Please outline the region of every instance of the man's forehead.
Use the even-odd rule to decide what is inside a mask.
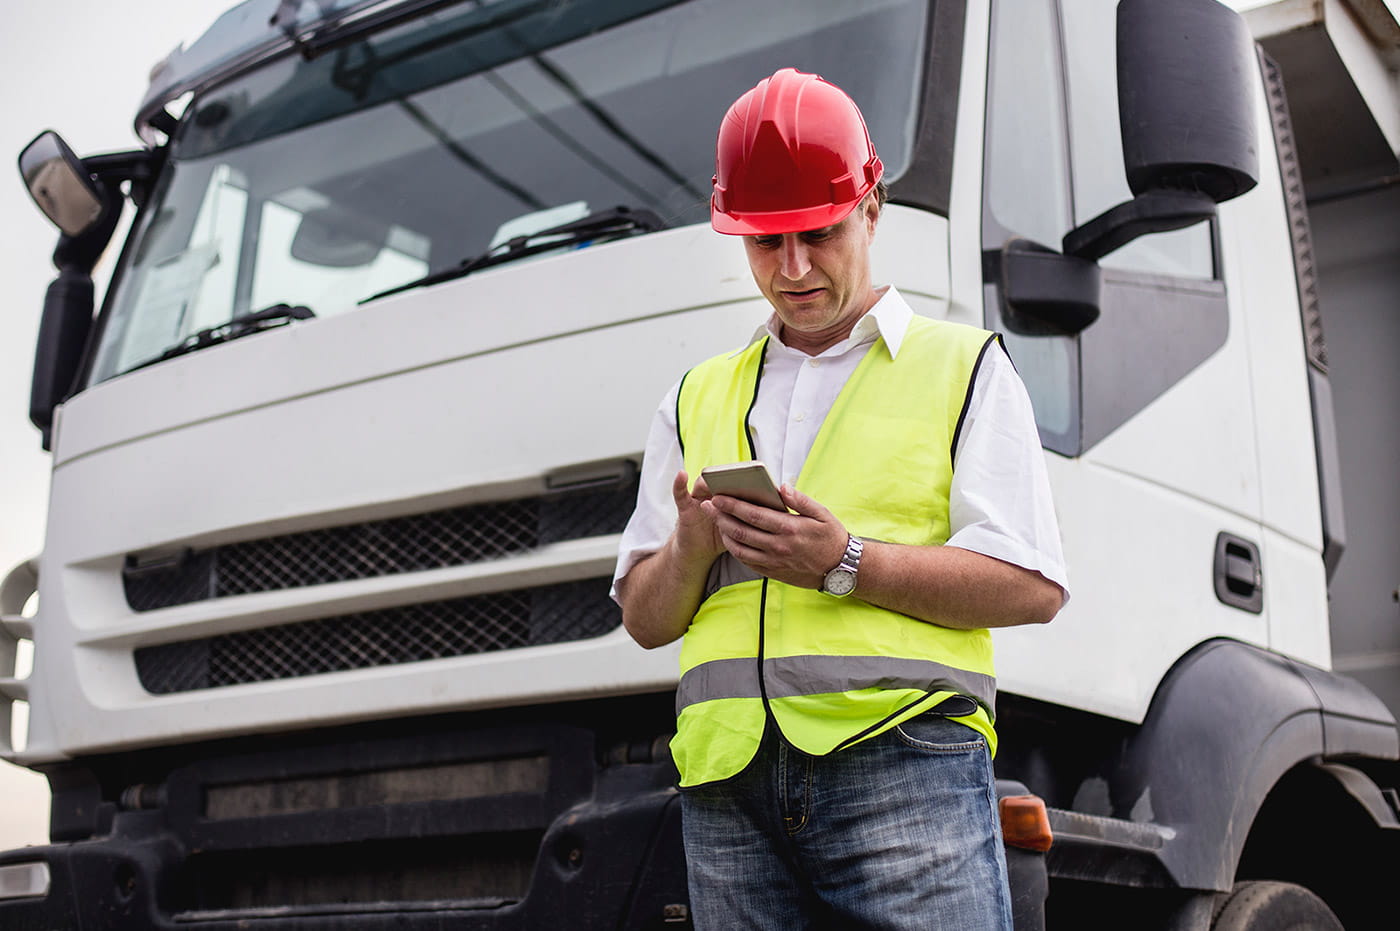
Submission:
[[[791,235],[804,236],[816,234],[824,234],[835,230],[843,224],[847,220],[843,220],[833,224],[824,227],[806,230],[794,231],[784,234],[773,233],[763,234],[753,234],[748,237],[753,239],[770,238],[774,238],[783,235]]]

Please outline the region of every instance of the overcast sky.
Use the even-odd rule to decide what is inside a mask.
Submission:
[[[134,113],[146,89],[150,68],[182,42],[191,43],[225,9],[234,5],[232,0],[48,0],[42,3],[5,3],[5,25],[0,31],[0,279],[5,285],[0,307],[0,509],[0,576],[42,549],[49,457],[39,449],[39,435],[26,418],[34,343],[45,290],[54,273],[50,258],[57,234],[29,200],[15,166],[19,150],[42,129],[55,128],[79,154],[134,148],[139,144],[131,127]],[[48,789],[42,777],[0,762],[0,849],[47,842]],[[99,267],[99,279],[115,253],[114,248]]]

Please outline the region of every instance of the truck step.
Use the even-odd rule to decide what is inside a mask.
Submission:
[[[1175,885],[1161,859],[1161,854],[1176,834],[1175,829],[1150,822],[1138,822],[1049,807],[1048,813],[1054,840],[1047,856],[1047,868],[1051,877],[1151,887],[1167,888]]]

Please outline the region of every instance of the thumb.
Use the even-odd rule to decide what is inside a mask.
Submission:
[[[797,514],[825,522],[832,520],[833,516],[826,507],[804,493],[787,484],[780,486],[779,492],[785,504]]]
[[[680,469],[674,478],[672,488],[673,498],[678,508],[679,509],[689,502],[690,497],[688,473],[684,469]]]

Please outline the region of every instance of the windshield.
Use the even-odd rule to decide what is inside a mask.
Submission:
[[[286,56],[195,99],[173,141],[165,171],[135,228],[106,310],[89,377],[90,384],[146,364],[194,333],[276,304],[308,307],[318,318],[347,311],[376,294],[448,269],[517,238],[621,206],[651,212],[667,226],[707,222],[715,130],[728,104],[759,80],[785,65],[821,74],[844,88],[861,105],[891,180],[909,165],[923,68],[928,0],[689,0],[475,0],[314,57]]]

